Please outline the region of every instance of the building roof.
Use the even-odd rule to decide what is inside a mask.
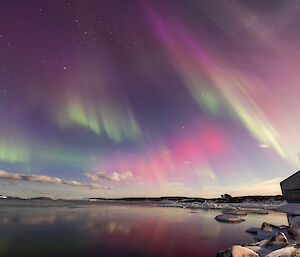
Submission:
[[[300,174],[300,170],[298,171],[285,179],[284,180],[280,182],[280,184],[290,179],[295,176],[295,175]]]

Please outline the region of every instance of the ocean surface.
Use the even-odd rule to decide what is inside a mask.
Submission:
[[[22,257],[71,256],[90,256],[113,257],[119,256],[134,257],[184,257],[215,256],[219,250],[226,249],[235,244],[254,242],[253,236],[245,232],[248,227],[259,226],[265,221],[276,225],[288,225],[286,215],[282,213],[272,212],[267,215],[249,214],[245,217],[246,221],[238,224],[220,223],[213,218],[222,211],[214,210],[194,210],[179,208],[164,208],[152,203],[99,203],[59,201],[0,200],[0,256]]]

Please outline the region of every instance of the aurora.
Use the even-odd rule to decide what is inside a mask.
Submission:
[[[277,182],[287,176],[300,164],[297,155],[300,143],[299,102],[300,89],[299,64],[299,4],[295,1],[273,1],[272,6],[265,1],[163,1],[94,1],[37,1],[1,0],[0,7],[0,170],[6,176],[0,177],[1,193],[11,195],[35,196],[39,192],[53,192],[61,197],[70,198],[103,196],[116,197],[177,195],[214,197],[226,192],[234,195],[240,192],[249,194],[255,190],[257,194],[277,194],[281,191]],[[50,180],[13,179],[16,173],[19,177],[44,176]],[[55,178],[59,183],[47,183]]]

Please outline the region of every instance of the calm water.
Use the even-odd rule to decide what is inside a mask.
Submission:
[[[287,225],[286,215],[279,213],[273,212],[268,215],[257,215],[253,214],[246,216],[246,221],[238,224],[219,223],[214,218],[221,211],[209,210],[201,210],[194,213],[187,209],[157,207],[151,204],[111,204],[107,203],[99,204],[87,204],[44,201],[16,201],[0,200],[0,256],[20,256],[24,257],[31,256],[99,256],[104,257],[108,256],[155,257],[168,256],[172,257],[215,256],[219,250],[228,248],[234,244],[253,242],[253,236],[244,231],[251,226],[260,226],[264,221],[279,225]]]

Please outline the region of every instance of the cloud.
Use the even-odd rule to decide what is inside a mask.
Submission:
[[[262,148],[269,148],[270,146],[266,144],[259,144],[259,147]]]
[[[116,181],[129,180],[133,179],[133,174],[129,171],[127,171],[123,173],[116,172],[108,173],[110,174],[103,172],[89,173],[85,173],[86,176],[96,181],[99,180],[105,180]]]
[[[74,186],[85,187],[92,189],[100,189],[98,188],[105,189],[111,189],[111,187],[104,186],[96,184],[87,184],[83,183],[73,180],[63,180],[59,178],[40,175],[29,175],[25,174],[13,173],[1,170],[0,171],[0,179],[17,180],[22,181],[26,181],[42,183],[59,184]]]

